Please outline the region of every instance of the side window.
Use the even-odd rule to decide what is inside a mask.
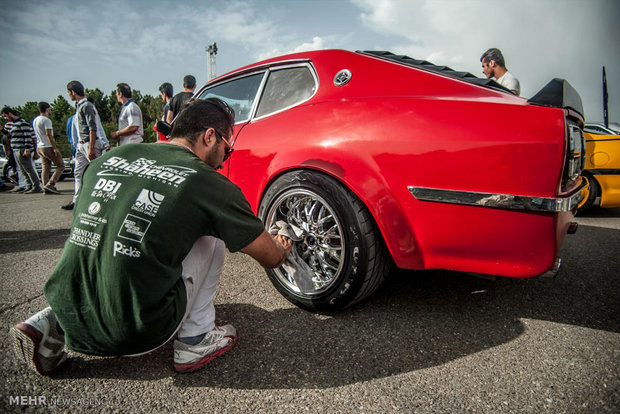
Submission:
[[[221,99],[234,109],[235,113],[235,122],[243,122],[249,119],[252,108],[254,102],[264,74],[263,72],[257,74],[235,79],[226,83],[220,84],[206,90],[201,94],[200,99],[206,99],[212,97],[216,97]]]
[[[263,116],[294,105],[311,97],[314,93],[316,89],[316,85],[315,80],[309,68],[305,66],[301,67],[288,68],[272,71],[269,74],[264,91],[260,100],[256,116],[257,117]]]

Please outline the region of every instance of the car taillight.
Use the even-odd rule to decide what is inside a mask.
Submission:
[[[583,131],[579,123],[570,118],[566,118],[566,156],[561,188],[563,192],[569,190],[577,181],[584,167],[585,161],[585,139]]]

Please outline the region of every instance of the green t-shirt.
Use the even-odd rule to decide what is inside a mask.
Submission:
[[[149,351],[165,342],[181,322],[186,308],[186,290],[181,277],[183,260],[197,239],[208,235],[222,239],[231,253],[244,248],[258,237],[264,229],[263,224],[253,213],[247,201],[238,187],[203,162],[186,148],[168,144],[128,144],[116,148],[90,163],[84,174],[79,196],[75,206],[71,232],[60,260],[44,288],[45,295],[66,334],[67,348],[80,352],[97,355],[127,355]]]

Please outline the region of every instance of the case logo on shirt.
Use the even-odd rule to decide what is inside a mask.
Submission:
[[[165,196],[155,192],[143,188],[141,192],[130,209],[135,211],[143,213],[152,217],[156,215],[160,206],[164,200]]]

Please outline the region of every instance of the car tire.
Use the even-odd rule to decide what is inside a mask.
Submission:
[[[582,172],[582,178],[587,181],[585,185],[582,190],[582,201],[578,205],[578,214],[586,210],[591,207],[600,193],[600,187],[593,175],[587,172]]]
[[[360,301],[373,293],[381,284],[389,272],[392,261],[374,220],[361,200],[335,180],[323,174],[307,171],[294,171],[281,176],[267,189],[259,208],[259,216],[268,229],[279,220],[283,220],[300,228],[302,240],[293,243],[293,248],[298,257],[309,267],[307,275],[312,275],[312,280],[307,276],[302,284],[295,281],[295,271],[292,275],[285,268],[267,269],[267,273],[274,286],[287,300],[306,310],[330,312],[340,310]]]

